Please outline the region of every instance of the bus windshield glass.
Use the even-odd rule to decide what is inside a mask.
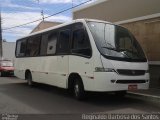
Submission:
[[[116,25],[100,22],[87,22],[97,46],[102,55],[107,58],[110,59],[123,61],[136,62],[145,62],[147,61],[144,53],[142,49],[137,41],[133,35],[126,29],[122,27]]]

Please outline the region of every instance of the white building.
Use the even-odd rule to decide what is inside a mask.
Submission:
[[[13,62],[15,55],[15,51],[16,43],[14,42],[3,42],[2,45],[3,59],[12,60]]]

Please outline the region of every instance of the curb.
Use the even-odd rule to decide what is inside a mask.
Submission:
[[[144,101],[151,102],[160,106],[160,96],[151,95],[147,94],[139,93],[131,92],[127,92],[127,96],[132,97],[138,99],[140,99]]]

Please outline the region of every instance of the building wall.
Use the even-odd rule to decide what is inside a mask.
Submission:
[[[105,20],[111,22],[123,21],[124,20],[135,18],[152,14],[159,13],[160,11],[160,0],[107,0],[105,1],[100,3],[95,5],[95,4],[91,6],[86,7],[82,8],[84,9],[78,8],[74,10],[73,11],[73,19],[86,18],[96,19]],[[99,1],[101,0],[97,0]]]
[[[150,76],[150,88],[160,88],[160,65],[151,65],[149,66],[150,70],[149,68]]]
[[[3,59],[12,60],[13,61],[15,57],[15,49],[16,43],[14,42],[3,42],[2,45],[3,55]]]
[[[46,29],[50,27],[52,27],[63,23],[56,22],[42,21],[39,25],[34,28],[31,33],[33,33],[41,30]]]

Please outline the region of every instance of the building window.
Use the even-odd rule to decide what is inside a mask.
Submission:
[[[89,40],[87,34],[84,29],[78,29],[74,31],[73,32],[72,47],[72,53],[86,56],[91,56],[91,49]]]
[[[69,53],[69,43],[71,30],[63,30],[65,31],[61,31],[59,35],[59,37],[57,49],[57,53],[60,54],[65,54]]]
[[[39,54],[39,50],[40,46],[41,36],[35,36],[30,38],[29,37],[27,44],[26,56],[30,57],[28,56],[32,57],[40,55]]]
[[[19,57],[24,57],[25,56],[26,46],[26,39],[22,40],[21,40],[17,42],[16,52],[16,56]]]

